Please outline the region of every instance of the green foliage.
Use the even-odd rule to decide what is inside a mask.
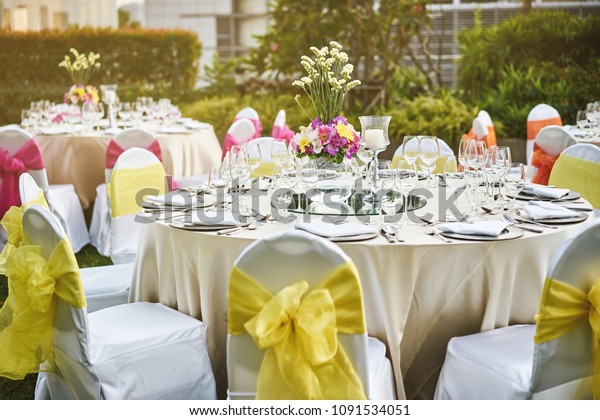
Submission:
[[[474,116],[477,115],[478,109],[474,107],[470,107],[449,93],[443,91],[437,96],[424,95],[411,100],[405,100],[387,110],[380,111],[392,117],[389,128],[390,144],[381,157],[391,158],[397,147],[401,145],[405,135],[432,135],[444,140],[455,152],[462,135],[470,129]]]
[[[459,74],[461,87],[470,92],[477,97],[487,92],[498,84],[505,69],[511,65],[518,70],[552,64],[560,69],[575,66],[588,67],[600,56],[600,19],[592,16],[580,17],[570,15],[563,12],[552,12],[544,11],[514,17],[496,26],[483,28],[479,24],[458,34],[461,45],[461,58],[459,62]]]
[[[102,66],[89,82],[96,86],[105,83],[117,83],[119,96],[126,101],[134,99],[138,96],[169,97],[176,100],[194,87],[197,77],[201,45],[195,33],[181,30],[155,30],[71,28],[65,31],[47,30],[36,32],[20,32],[0,31],[0,86],[0,124],[19,122],[21,109],[28,108],[31,101],[45,99],[62,102],[64,93],[68,90],[72,83],[67,72],[57,66],[72,47],[84,52],[91,51],[100,53]]]
[[[239,61],[234,57],[224,62],[220,61],[218,52],[215,52],[212,57],[211,66],[204,66],[204,74],[201,78],[209,85],[201,90],[209,95],[230,95],[236,93],[236,84],[235,71]]]
[[[408,54],[413,59],[413,48],[409,43],[422,27],[430,22],[425,0],[316,0],[275,0],[272,5],[271,17],[273,24],[265,35],[257,37],[258,47],[250,51],[248,62],[259,74],[270,71],[276,75],[295,75],[301,72],[300,56],[308,53],[310,47],[326,45],[333,40],[338,41],[346,50],[357,70],[356,78],[367,84],[373,84],[380,87],[379,92],[384,92],[392,77],[394,70],[401,68],[404,57]],[[419,69],[428,77],[432,69]],[[364,89],[363,93],[374,92]]]
[[[488,111],[495,122],[501,121],[504,129],[495,129],[499,137],[526,138],[526,119],[531,108],[540,103],[546,103],[556,108],[560,113],[564,123],[573,123],[577,110],[600,95],[600,19],[590,16],[582,18],[559,12],[533,12],[529,14],[514,17],[496,26],[484,28],[479,24],[459,34],[462,56],[459,62],[460,86],[469,93],[470,99]]]

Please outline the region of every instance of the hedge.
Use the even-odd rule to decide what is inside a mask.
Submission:
[[[89,83],[96,86],[106,83],[118,83],[118,94],[122,100],[133,100],[138,96],[169,97],[176,100],[194,88],[196,82],[201,51],[201,44],[194,32],[181,30],[97,29],[87,28],[71,28],[64,31],[52,30],[21,32],[0,30],[0,106],[0,124],[19,122],[21,110],[29,107],[31,101],[46,99],[62,103],[64,94],[73,83],[65,69],[57,67],[72,47],[84,54],[93,51],[100,54],[101,69],[93,75]]]

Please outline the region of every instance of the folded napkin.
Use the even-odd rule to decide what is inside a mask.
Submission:
[[[532,220],[575,217],[579,216],[579,213],[556,204],[540,201],[530,201],[523,209]]]
[[[240,226],[245,224],[240,221],[235,219],[232,213],[228,212],[207,211],[205,212],[196,212],[192,213],[192,217],[191,224],[195,225],[208,226]]]
[[[554,199],[558,199],[568,194],[571,191],[568,189],[564,189],[549,187],[537,184],[530,184],[523,187],[523,192],[534,195],[538,197]]]
[[[70,125],[57,125],[59,126],[54,126],[44,127],[40,130],[42,134],[47,135],[69,134],[71,134],[75,132],[75,127],[74,127]]]
[[[164,204],[170,206],[181,207],[189,205],[195,205],[198,199],[193,195],[184,192],[179,194],[169,193],[161,195],[156,196],[150,195],[146,197],[146,201],[160,204]]]
[[[203,122],[193,121],[189,121],[184,124],[184,125],[187,129],[191,129],[193,130],[197,129],[201,129],[210,127],[210,124]]]
[[[326,223],[320,220],[308,223],[299,223],[295,226],[297,228],[322,237],[331,238],[340,238],[360,235],[365,234],[375,234],[379,231],[374,227],[355,222],[351,222],[339,224]]]
[[[508,223],[497,221],[478,221],[480,222],[468,223],[456,222],[440,224],[439,229],[443,232],[447,232],[468,235],[498,236],[509,226]]]
[[[188,133],[188,129],[184,127],[178,127],[175,126],[171,127],[161,127],[159,131],[160,133],[167,134],[181,134]]]
[[[193,118],[187,117],[181,117],[176,120],[176,123],[180,124],[184,124],[193,121]]]

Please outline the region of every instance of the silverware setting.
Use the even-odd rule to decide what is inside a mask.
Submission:
[[[559,227],[552,225],[550,225],[532,220],[528,219],[521,219],[520,218],[519,223],[525,223],[532,224],[540,226],[551,229],[556,229]],[[526,213],[522,210],[517,210],[516,212],[520,217],[524,217],[524,218],[528,217],[527,213]]]
[[[446,243],[453,243],[453,241],[447,238],[435,231],[432,227],[428,226],[424,226],[424,232],[428,235],[435,237],[441,240]]]
[[[506,214],[502,214],[501,217],[504,221],[508,223],[512,226],[516,226],[524,230],[530,231],[536,233],[543,233],[543,229],[532,227],[527,226],[523,223],[519,222],[508,215]]]

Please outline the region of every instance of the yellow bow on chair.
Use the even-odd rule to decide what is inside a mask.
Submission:
[[[600,399],[600,278],[594,285],[587,294],[579,289],[554,279],[549,278],[545,281],[539,312],[536,318],[536,334],[534,340],[536,344],[545,342],[563,337],[577,328],[585,322],[589,322],[595,339],[594,350],[596,352],[593,382],[593,393],[594,399]]]
[[[345,263],[339,267],[313,290],[309,292],[309,284],[305,281],[300,281],[283,289],[274,296],[259,284],[236,267],[233,268],[229,289],[228,330],[230,335],[250,334],[259,349],[267,349],[259,371],[256,398],[261,399],[366,399],[362,384],[344,349],[338,342],[337,333],[364,334],[366,330],[361,288],[353,263]]]
[[[6,212],[0,223],[4,228],[7,234],[7,242],[0,255],[0,274],[6,274],[6,264],[8,257],[12,251],[27,242],[22,232],[22,219],[24,210],[33,205],[39,205],[47,209],[49,209],[47,202],[43,194],[41,188],[38,196],[28,202],[23,204],[19,207],[13,206]]]
[[[52,326],[55,309],[55,295],[77,308],[86,308],[86,302],[77,262],[67,239],[63,238],[58,244],[47,262],[41,254],[41,247],[34,245],[23,245],[13,251],[8,258],[6,272],[9,283],[9,296],[0,311],[0,375],[13,379],[21,379],[27,374],[39,371],[42,362],[51,361],[52,335]]]

